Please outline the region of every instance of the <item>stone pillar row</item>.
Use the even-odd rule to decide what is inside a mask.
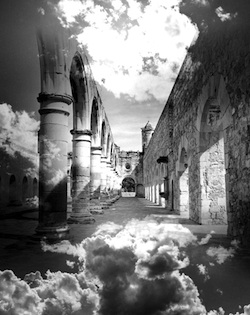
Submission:
[[[118,176],[112,168],[110,163],[106,158],[101,156],[101,147],[91,147],[91,131],[87,130],[72,130],[73,140],[72,171],[71,177],[72,179],[72,211],[68,219],[67,216],[67,190],[67,182],[68,178],[67,169],[68,158],[67,154],[68,148],[67,136],[68,132],[68,119],[69,113],[68,106],[72,101],[71,96],[54,94],[40,93],[38,99],[40,103],[40,109],[41,121],[39,135],[39,154],[40,158],[39,175],[39,223],[35,231],[39,237],[45,236],[50,239],[56,238],[63,238],[69,233],[69,228],[68,223],[91,223],[96,222],[92,214],[99,214],[103,213],[102,209],[106,207],[116,200],[119,196],[111,193],[118,193],[116,182],[118,183]]]

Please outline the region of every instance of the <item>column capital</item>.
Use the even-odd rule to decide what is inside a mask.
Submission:
[[[91,155],[97,155],[101,156],[102,152],[102,147],[98,146],[96,147],[91,147]]]
[[[101,152],[102,148],[101,146],[93,146],[92,145],[91,150],[100,150]]]
[[[72,129],[71,131],[70,129],[70,133],[73,135],[86,135],[91,136],[92,134],[92,132],[91,131],[87,129],[81,130]]]
[[[40,92],[37,98],[37,99],[39,103],[46,102],[46,101],[57,102],[63,102],[69,105],[73,102],[73,100],[72,96],[65,94],[64,95],[52,93]]]

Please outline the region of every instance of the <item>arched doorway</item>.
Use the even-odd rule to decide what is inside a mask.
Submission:
[[[22,201],[23,203],[27,200],[25,199],[28,198],[28,180],[26,176],[23,177],[22,186]]]
[[[9,204],[11,205],[15,205],[19,203],[18,201],[17,194],[17,186],[16,177],[13,175],[11,175],[9,182]]]
[[[98,136],[98,117],[99,113],[98,108],[98,103],[96,99],[97,98],[94,98],[92,104],[91,119],[91,123],[92,141],[92,146],[97,146],[98,144],[99,137]]]
[[[130,177],[127,177],[123,179],[122,184],[122,197],[135,197],[136,193],[135,191],[135,187],[136,187],[134,179]]]
[[[33,181],[33,189],[32,193],[33,197],[38,196],[38,182],[36,178],[34,178]]]
[[[188,218],[189,216],[189,174],[187,157],[187,153],[185,148],[182,148],[180,157],[179,166],[179,212],[181,216],[181,217]]]
[[[199,138],[200,159],[199,157],[200,169],[200,224],[227,224],[226,194],[225,171],[224,136],[220,105],[218,101],[215,97],[209,97],[204,107],[201,119],[201,124]]]

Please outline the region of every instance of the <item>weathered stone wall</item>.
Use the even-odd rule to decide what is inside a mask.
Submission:
[[[160,180],[155,171],[157,157],[161,155],[168,155],[168,173],[169,183],[173,180],[174,191],[169,190],[169,195],[166,201],[166,208],[170,207],[172,193],[174,201],[174,207],[180,214],[180,199],[179,172],[181,168],[180,154],[183,147],[187,152],[187,164],[189,176],[189,217],[196,222],[204,224],[222,224],[228,221],[228,234],[239,239],[245,244],[250,243],[250,151],[249,147],[250,137],[250,89],[250,58],[249,47],[250,43],[249,28],[243,25],[228,21],[217,25],[210,25],[209,29],[201,33],[195,45],[191,47],[170,95],[144,156],[144,177],[145,185],[152,186]],[[169,117],[168,108],[173,103],[173,137],[171,142],[169,126]],[[212,133],[218,139],[205,146],[204,137],[210,137]],[[210,125],[207,119],[212,117],[216,111],[218,116],[214,126]],[[215,144],[222,140],[224,148]],[[211,100],[216,101],[216,106],[212,103],[208,105]],[[224,182],[223,171],[226,177]],[[205,152],[207,157],[202,156]]]
[[[0,139],[0,203],[1,213],[8,211],[8,208],[5,207],[9,205],[15,206],[19,206],[23,205],[27,202],[32,198],[38,195],[38,155],[20,146],[13,143],[6,143],[5,139]],[[13,181],[11,184],[11,178],[12,177]]]

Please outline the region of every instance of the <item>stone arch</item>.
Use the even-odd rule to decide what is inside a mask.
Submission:
[[[136,181],[134,177],[129,175],[124,177],[121,184],[122,188],[122,196],[125,197],[134,197],[136,194]]]
[[[14,204],[18,201],[17,194],[17,181],[15,175],[12,174],[10,177],[9,182],[9,202],[10,204]]]
[[[88,100],[88,86],[87,77],[84,65],[81,54],[78,52],[76,52],[72,60],[70,71],[70,82],[72,93],[74,99],[73,106],[73,130],[79,130],[90,129],[89,113]]]
[[[111,157],[111,136],[109,132],[107,138],[106,154],[108,161]]]
[[[33,197],[38,196],[38,183],[37,178],[34,178],[33,181],[32,191],[32,195]]]
[[[96,146],[101,145],[98,143],[99,139],[99,127],[98,129],[99,123],[98,124],[99,117],[99,113],[98,102],[95,96],[92,102],[91,117],[91,126],[90,126],[92,134],[92,145]]]
[[[27,197],[28,199],[28,180],[27,176],[24,176],[22,182],[22,202],[25,202],[26,200]]]
[[[102,122],[101,135],[101,142],[102,152],[102,156],[105,156],[106,154],[106,126],[105,121]]]
[[[228,196],[225,175],[226,177],[227,159],[225,152],[227,152],[226,133],[232,119],[230,112],[231,107],[229,97],[226,91],[225,84],[223,78],[218,75],[213,75],[210,79],[204,94],[203,103],[201,107],[202,111],[199,112],[197,125],[199,133],[198,134],[199,160],[200,178],[200,191],[199,214],[199,222],[202,224],[227,224],[227,203]]]
[[[110,150],[110,160],[113,167],[115,166],[114,162],[115,164],[114,158],[115,160],[115,150],[114,143],[112,142]]]

